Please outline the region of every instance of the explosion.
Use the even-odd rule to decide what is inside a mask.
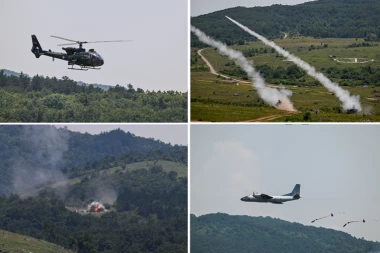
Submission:
[[[92,202],[92,203],[88,205],[88,212],[104,212],[106,211],[105,207],[99,202],[96,201]]]

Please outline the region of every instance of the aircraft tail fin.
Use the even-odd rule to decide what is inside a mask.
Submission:
[[[32,52],[36,57],[37,58],[39,58],[41,54],[43,51],[41,46],[37,39],[38,38],[34,35],[32,35],[32,40],[33,46],[31,50]]]
[[[291,193],[289,193],[282,196],[292,196],[296,198],[300,198],[300,184],[296,184]]]

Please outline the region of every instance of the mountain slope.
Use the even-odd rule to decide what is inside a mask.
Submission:
[[[95,169],[101,170],[113,163],[112,167],[149,160],[159,159],[187,164],[187,147],[167,144],[155,139],[136,136],[130,132],[126,133],[119,129],[95,135],[85,134],[51,126],[13,125],[2,125],[0,129],[0,174],[0,193],[22,192],[52,181],[61,181],[73,172]],[[37,176],[41,174],[46,175],[42,178]]]
[[[191,24],[202,30],[209,35],[228,44],[244,43],[246,40],[251,41],[255,39],[250,35],[224,17],[227,15],[232,18],[262,35],[271,38],[283,38],[284,32],[293,35],[309,36],[316,37],[363,38],[371,35],[373,39],[379,39],[380,35],[380,17],[378,14],[380,10],[380,2],[373,0],[316,0],[318,1],[309,2],[292,6],[282,5],[274,5],[267,7],[255,7],[251,8],[239,7],[232,8],[192,18]],[[192,35],[192,46],[197,46],[200,42]]]
[[[372,252],[380,250],[380,243],[371,242],[360,239],[357,239],[346,233],[330,229],[318,228],[267,217],[231,216],[227,214],[218,213],[216,214],[209,214],[197,217],[191,214],[191,253],[204,252],[216,252],[221,253],[226,252],[230,253],[237,252],[339,252]]]

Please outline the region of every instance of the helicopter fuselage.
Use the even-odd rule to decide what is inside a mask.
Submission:
[[[66,53],[53,52],[49,50],[50,51],[44,51],[40,52],[40,55],[43,55],[67,61],[69,65],[77,65],[85,67],[98,67],[103,65],[104,61],[102,57],[96,52],[94,50],[90,49],[88,52],[84,51],[80,52]]]

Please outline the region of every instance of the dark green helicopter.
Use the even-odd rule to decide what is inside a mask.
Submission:
[[[53,52],[49,49],[49,51],[43,50],[35,35],[31,35],[32,39],[33,46],[31,50],[34,55],[38,58],[42,55],[52,57],[52,59],[56,58],[68,61],[68,65],[72,67],[67,69],[78,70],[82,70],[95,69],[99,70],[99,67],[103,65],[104,61],[102,57],[93,49],[86,51],[82,46],[82,44],[91,43],[116,42],[126,42],[130,40],[97,41],[90,42],[84,41],[77,41],[64,38],[56,36],[50,36],[53,37],[73,42],[75,43],[61,44],[59,46],[79,44],[79,48],[71,47],[63,47],[61,48],[67,52],[65,53]],[[80,68],[74,68],[74,64],[80,66]]]

